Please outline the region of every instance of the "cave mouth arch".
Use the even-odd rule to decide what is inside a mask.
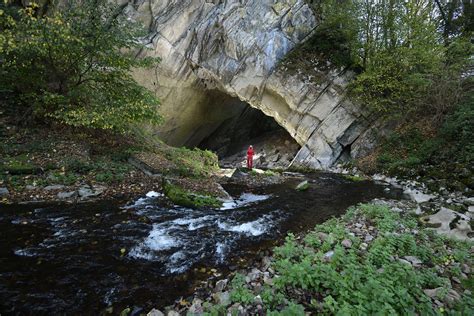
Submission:
[[[247,147],[253,145],[255,152],[255,168],[287,168],[301,147],[283,127],[278,124],[273,117],[267,116],[263,112],[236,98],[215,91],[209,95],[213,97],[209,102],[212,106],[212,110],[227,114],[224,119],[213,123],[213,129],[205,125],[198,128],[196,134],[191,136],[185,146],[190,147],[196,147],[213,151],[218,155],[222,167],[240,167],[244,161]],[[203,130],[208,132],[203,134]]]

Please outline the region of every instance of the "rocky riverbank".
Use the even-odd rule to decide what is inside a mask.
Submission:
[[[440,314],[456,312],[471,314],[474,310],[474,300],[472,300],[473,259],[474,249],[472,225],[474,216],[474,199],[459,193],[434,194],[427,191],[426,187],[414,181],[402,181],[376,174],[372,180],[402,188],[407,198],[401,201],[376,199],[369,203],[350,208],[343,218],[330,220],[307,233],[288,236],[285,243],[271,252],[258,254],[254,262],[245,269],[240,269],[221,279],[213,277],[196,289],[195,295],[186,299],[180,298],[175,304],[160,311],[154,308],[148,315],[200,315],[206,313],[221,315],[267,315],[272,311],[295,315],[307,313],[335,313],[339,311],[359,310],[364,313],[379,312],[383,310],[388,313],[407,313],[411,312]],[[352,174],[348,178],[357,181],[366,175]],[[349,170],[334,170],[349,175]]]

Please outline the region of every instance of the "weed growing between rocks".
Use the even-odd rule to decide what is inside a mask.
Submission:
[[[348,210],[344,217],[327,221],[302,237],[289,234],[284,244],[274,249],[274,257],[262,271],[255,269],[246,276],[237,273],[230,285],[230,300],[226,306],[228,312],[239,311],[262,313],[273,315],[301,315],[307,312],[318,314],[341,314],[345,315],[392,314],[450,315],[473,314],[474,310],[472,267],[472,243],[448,239],[421,225],[416,215],[409,213],[397,213],[387,205],[373,204],[362,204]],[[215,312],[223,308],[214,306]]]

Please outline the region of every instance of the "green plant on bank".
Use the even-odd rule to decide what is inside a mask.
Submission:
[[[443,288],[436,299],[443,301],[451,288],[450,278],[461,276],[460,264],[466,264],[472,267],[474,261],[471,251],[472,243],[449,239],[419,225],[418,219],[414,214],[396,213],[386,206],[370,204],[362,204],[349,209],[341,219],[333,218],[322,224],[318,225],[302,239],[297,239],[291,232],[283,245],[274,249],[274,259],[272,266],[279,277],[274,278],[274,285],[264,285],[261,295],[266,313],[270,315],[302,315],[307,312],[314,314],[365,315],[375,314],[468,315],[474,313],[474,300],[467,290],[472,291],[474,282],[471,275],[460,283],[461,288],[455,288],[462,298],[439,309],[422,290],[426,289]],[[232,302],[247,304],[252,303],[255,295],[246,284],[244,276],[237,273],[230,285]],[[360,250],[364,240],[351,234],[346,227],[360,222],[365,222],[374,227],[375,238],[368,246],[366,251]],[[412,255],[422,261],[422,267],[416,268],[397,259]],[[344,248],[341,243],[345,238],[352,242],[351,248]]]
[[[212,196],[205,194],[193,192],[190,192],[176,185],[172,184],[169,181],[165,180],[163,182],[163,190],[165,195],[175,204],[187,207],[191,207],[206,208],[206,207],[217,208],[221,207],[222,203],[216,198]]]
[[[409,176],[418,175],[440,179],[450,179],[445,185],[450,186],[456,185],[452,188],[461,190],[459,182],[472,190],[474,186],[472,167],[474,160],[474,146],[472,140],[474,136],[474,94],[470,94],[452,114],[448,115],[438,132],[434,135],[424,136],[418,128],[412,127],[392,133],[382,144],[377,159],[377,167],[392,174]]]
[[[4,157],[0,162],[0,173],[7,173],[13,175],[36,174],[42,171],[41,169],[30,162],[28,156],[25,154],[13,157]]]
[[[12,113],[21,120],[39,119],[43,120],[52,119],[65,124],[124,132],[129,130],[130,126],[138,122],[156,124],[160,122],[161,118],[157,111],[159,103],[154,94],[138,84],[132,76],[130,71],[136,68],[146,68],[155,66],[159,60],[152,58],[135,58],[136,51],[146,48],[139,37],[144,34],[137,24],[132,22],[120,13],[123,8],[104,0],[88,0],[84,1],[69,1],[59,9],[52,3],[42,6],[30,1],[26,7],[19,7],[16,1],[5,1],[0,4],[0,83],[2,96]]]
[[[254,295],[253,294],[246,286],[245,277],[241,274],[236,274],[232,280],[231,285],[232,290],[230,294],[230,299],[231,297],[232,302],[236,302],[244,304],[248,304],[252,303],[254,299]]]
[[[160,150],[170,162],[174,163],[176,166],[172,173],[176,173],[177,175],[189,177],[198,178],[206,177],[211,175],[219,169],[217,155],[209,150],[202,150],[198,148],[190,149],[184,147],[178,148],[166,146]]]
[[[343,175],[343,179],[344,178],[350,181],[357,182],[363,181],[366,180],[362,177],[357,175]]]

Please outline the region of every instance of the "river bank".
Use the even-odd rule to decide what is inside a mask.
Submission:
[[[418,207],[413,201],[376,200],[350,208],[342,218],[332,219],[304,234],[289,234],[284,244],[273,249],[269,256],[265,256],[246,269],[239,270],[228,278],[206,283],[196,291],[193,299],[184,303],[180,300],[166,311],[167,315],[200,315],[204,314],[219,315],[275,315],[334,314],[342,312],[346,314],[371,314],[375,313],[400,314],[414,313],[427,314],[453,314],[470,315],[474,310],[474,302],[472,298],[473,282],[474,244],[470,241],[461,241],[440,235],[420,222],[416,211]],[[149,315],[162,315],[158,310],[152,310]]]
[[[216,315],[232,314],[243,315],[297,315],[317,313],[330,313],[367,314],[381,312],[403,314],[415,312],[425,314],[471,314],[474,310],[474,300],[472,300],[474,251],[473,237],[474,199],[459,192],[429,192],[426,186],[413,180],[401,180],[377,174],[370,179],[387,185],[386,191],[395,188],[403,190],[405,200],[376,199],[368,203],[351,207],[340,219],[332,219],[305,233],[289,234],[284,244],[277,247],[266,253],[261,253],[245,268],[232,273],[224,279],[212,278],[202,284],[190,298],[177,300],[175,305],[162,309],[168,315],[188,314],[195,315],[207,314]],[[339,168],[334,170],[353,182],[366,181],[369,177],[354,170]],[[153,309],[148,315],[163,315],[159,309]]]

